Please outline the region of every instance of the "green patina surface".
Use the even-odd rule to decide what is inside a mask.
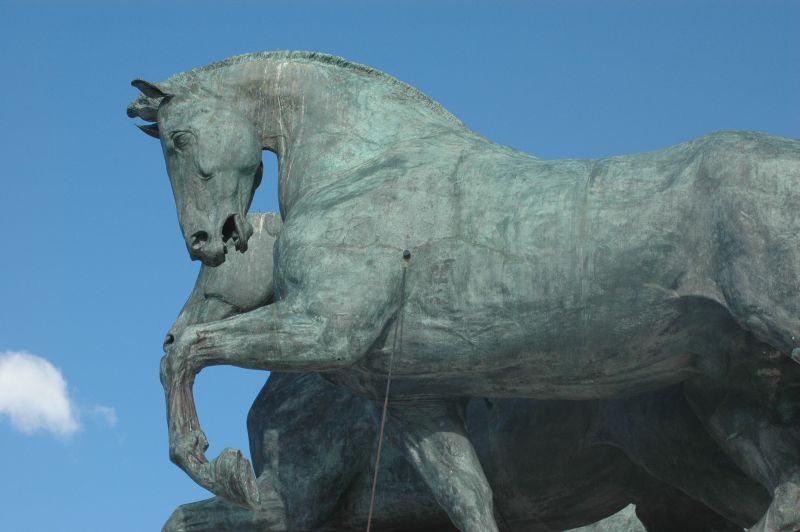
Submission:
[[[797,354],[800,331],[800,142],[747,131],[719,133],[657,152],[599,160],[541,160],[483,139],[417,90],[372,69],[320,54],[280,52],[242,56],[156,83],[134,82],[144,94],[131,104],[128,114],[158,123],[145,129],[160,138],[189,254],[213,268],[236,251],[246,253],[253,230],[246,214],[260,177],[261,150],[275,151],[279,162],[278,191],[283,222],[272,260],[260,268],[271,273],[274,303],[219,321],[186,327],[170,346],[161,368],[168,400],[172,458],[204,486],[230,500],[257,508],[262,499],[250,466],[240,453],[230,450],[211,463],[204,462],[205,441],[195,414],[190,388],[195,372],[215,363],[290,372],[320,371],[329,381],[365,399],[381,398],[388,371],[388,332],[401,311],[404,319],[403,351],[393,367],[391,435],[454,524],[462,530],[496,530],[491,488],[463,422],[465,398],[617,400],[683,383],[694,412],[719,445],[748,476],[776,496],[757,529],[791,530],[800,520],[790,503],[800,491],[796,402],[788,392],[799,371],[787,355]],[[403,250],[411,250],[405,294],[400,295]]]

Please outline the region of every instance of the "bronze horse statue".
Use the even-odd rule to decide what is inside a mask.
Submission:
[[[467,405],[465,419],[470,436],[493,491],[502,531],[553,532],[585,525],[608,516],[630,502],[635,504],[637,517],[649,531],[739,531],[755,523],[770,503],[766,490],[748,478],[720,451],[688,406],[678,385],[628,400],[544,401],[525,399],[471,399]],[[328,530],[333,531],[362,530],[367,520],[375,460],[377,412],[370,401],[331,384],[315,373],[272,373],[248,414],[248,434],[261,498],[258,509],[244,508],[217,498],[179,506],[163,529],[167,532],[215,532]],[[272,275],[262,265],[272,261],[273,248],[281,223],[278,215],[271,213],[248,214],[253,231],[246,254],[231,254],[220,267],[202,267],[191,295],[167,336],[166,349],[187,326],[228,318],[273,302]],[[391,440],[383,447],[373,531],[452,531],[446,516]]]
[[[274,303],[224,320],[186,328],[162,361],[162,380],[167,394],[171,457],[198,482],[227,499],[256,506],[260,496],[251,467],[239,451],[227,450],[209,464],[191,393],[194,376],[204,367],[221,364],[289,372],[313,371],[365,398],[382,398],[393,359],[389,430],[455,526],[462,530],[497,531],[490,487],[464,426],[464,398],[603,399],[622,398],[683,382],[688,401],[721,447],[747,474],[773,493],[773,503],[753,529],[790,531],[800,527],[800,444],[791,392],[799,371],[789,358],[800,359],[800,142],[756,133],[719,133],[653,153],[597,160],[540,160],[482,138],[417,90],[372,69],[319,53],[250,53],[157,82],[134,81],[143,94],[129,106],[129,115],[156,122],[142,129],[160,138],[189,255],[212,267],[223,263],[229,244],[244,253],[251,233],[245,217],[261,174],[261,150],[275,151],[279,166],[278,196],[284,225],[274,249]],[[391,331],[402,320],[401,351],[395,359]]]

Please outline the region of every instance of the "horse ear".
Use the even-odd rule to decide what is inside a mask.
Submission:
[[[168,95],[164,91],[154,84],[140,79],[136,79],[131,82],[131,85],[139,90],[149,98],[159,99],[163,98]]]
[[[135,124],[139,129],[148,135],[155,138],[160,139],[160,134],[158,124],[154,123],[155,124],[149,124],[145,125]]]

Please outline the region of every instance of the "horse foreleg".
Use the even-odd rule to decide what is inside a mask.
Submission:
[[[453,524],[463,532],[490,532],[498,530],[493,513],[493,494],[466,430],[462,405],[454,402],[428,402],[424,403],[390,403],[391,420],[388,425],[391,437],[397,442],[408,460],[431,490],[437,502],[447,513]]]
[[[325,524],[342,504],[345,494],[356,479],[364,476],[369,464],[375,437],[375,410],[372,403],[330,383],[317,374],[273,373],[254,403],[248,416],[248,428],[252,455],[262,499],[270,487],[276,490],[285,508],[285,530],[317,530]]]
[[[259,502],[259,493],[251,464],[240,451],[227,448],[216,458],[209,463],[204,454],[208,447],[208,442],[200,427],[193,397],[192,388],[196,373],[185,373],[181,375],[173,375],[164,367],[168,360],[168,356],[162,359],[162,383],[165,389],[169,435],[170,459],[190,476],[197,483],[210,491],[235,504],[256,508]]]
[[[219,496],[234,503],[251,507],[258,506],[258,491],[251,465],[241,452],[227,448],[218,458],[209,463],[204,455],[208,445],[199,423],[192,394],[193,379],[204,367],[226,364],[251,369],[283,371],[314,371],[336,369],[348,366],[363,355],[375,341],[395,309],[390,301],[382,306],[385,312],[369,313],[356,309],[349,312],[333,312],[327,317],[309,314],[303,307],[285,300],[224,320],[186,328],[170,347],[161,364],[161,378],[166,392],[171,459],[197,482]],[[367,320],[358,316],[371,316]]]

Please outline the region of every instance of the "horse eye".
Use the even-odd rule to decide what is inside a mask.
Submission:
[[[171,137],[174,145],[176,149],[181,150],[188,148],[191,141],[191,136],[186,132],[175,132]]]

